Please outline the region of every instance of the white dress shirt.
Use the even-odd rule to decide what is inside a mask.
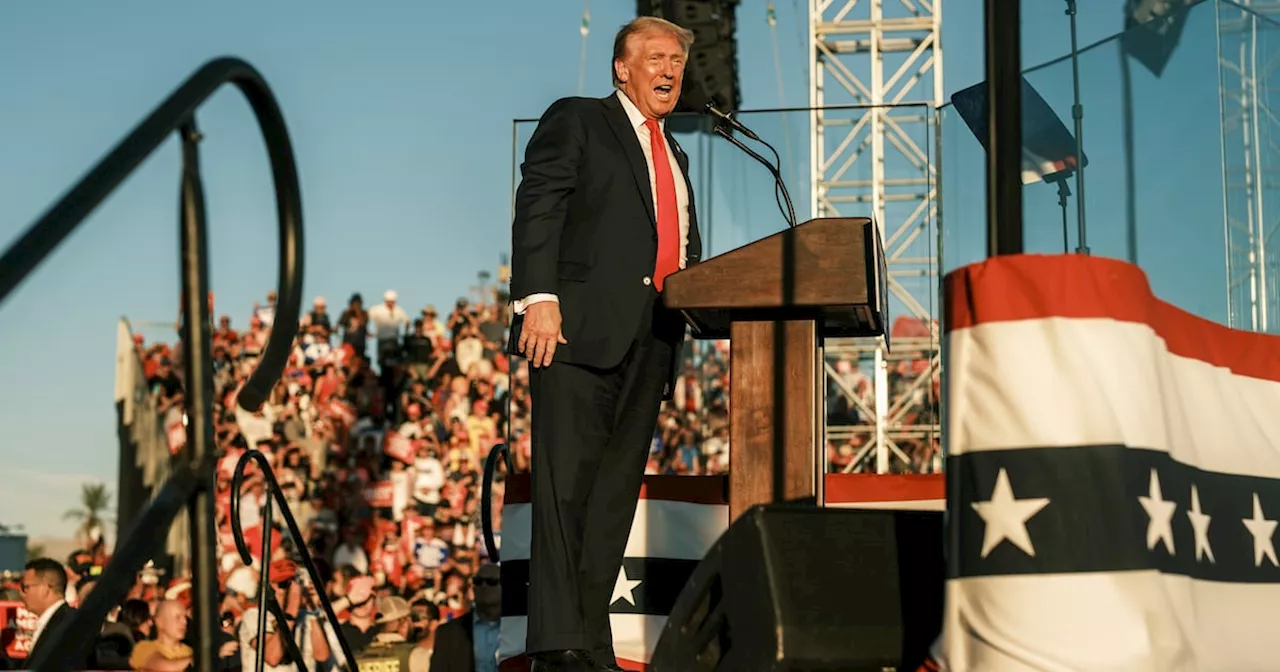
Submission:
[[[636,106],[622,91],[618,90],[615,94],[621,103],[636,134],[648,168],[650,190],[653,198],[654,212],[656,217],[658,204],[655,169],[649,128],[645,125],[646,119]],[[680,262],[679,266],[682,270],[686,265],[689,222],[689,194],[688,185],[667,139],[663,137],[664,146],[674,179],[680,232]],[[515,314],[523,314],[528,306],[544,301],[558,301],[556,294],[544,293],[535,293],[513,302]],[[665,134],[665,119],[657,121]]]
[[[31,646],[34,647],[54,614],[66,603],[65,600],[61,600],[49,607],[38,617],[31,641]]]
[[[381,341],[394,340],[398,339],[404,327],[412,323],[408,315],[399,305],[387,306],[385,302],[372,307],[368,311],[368,319],[374,328],[376,340]]]
[[[257,649],[253,644],[263,644],[255,641],[258,636],[258,607],[254,606],[243,612],[238,635],[239,647],[243,670],[251,670],[255,669]],[[293,664],[268,665],[264,660],[263,672],[293,672],[297,667]],[[266,630],[268,634],[274,633],[277,625],[273,614],[268,614]]]

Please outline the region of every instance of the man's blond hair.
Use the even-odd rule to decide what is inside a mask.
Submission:
[[[684,53],[688,54],[694,41],[694,36],[693,32],[676,24],[661,18],[649,16],[643,16],[632,20],[623,26],[618,32],[614,40],[613,59],[611,63],[611,74],[613,85],[618,88],[622,82],[618,79],[615,65],[617,61],[625,59],[628,41],[631,36],[651,31],[667,33],[675,37]]]

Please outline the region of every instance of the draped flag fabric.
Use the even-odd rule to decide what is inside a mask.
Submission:
[[[696,566],[728,527],[727,476],[646,476],[611,605],[611,624],[618,663],[628,670],[644,670],[672,607]],[[532,510],[530,506],[528,473],[511,475],[506,487],[502,520],[501,565],[503,600],[499,653],[501,672],[527,672],[530,666],[524,654],[527,625],[527,594]]]
[[[936,648],[942,668],[956,672],[1254,671],[1278,669],[1280,574],[1274,536],[1280,516],[1280,338],[1228,329],[1155,298],[1140,268],[1097,256],[1027,256],[999,257],[955,271],[946,277],[948,583],[943,633]]]

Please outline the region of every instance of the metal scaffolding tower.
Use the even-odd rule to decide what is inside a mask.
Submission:
[[[1228,293],[1228,320],[1231,327],[1280,334],[1280,241],[1275,235],[1280,225],[1280,205],[1273,201],[1280,193],[1280,121],[1274,112],[1280,108],[1280,58],[1271,46],[1280,35],[1275,21],[1280,18],[1280,3],[1273,0],[1238,0],[1241,6],[1218,2],[1219,50],[1225,183]]]
[[[937,468],[940,433],[935,382],[938,375],[938,258],[936,222],[937,163],[932,151],[934,109],[943,102],[941,31],[941,0],[809,0],[811,142],[810,211],[816,216],[871,216],[880,225],[888,262],[891,315],[917,318],[921,336],[893,341],[891,354],[881,342],[858,341],[827,344],[828,398],[843,398],[850,412],[828,421],[827,440],[856,450],[853,461],[841,468],[851,471],[902,472]],[[841,360],[854,362],[853,371],[841,364]]]

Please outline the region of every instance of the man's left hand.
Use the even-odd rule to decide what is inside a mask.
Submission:
[[[561,331],[561,317],[559,303],[552,301],[544,301],[531,305],[526,309],[524,322],[518,347],[518,351],[525,356],[534,368],[550,367],[557,344],[568,344]]]

